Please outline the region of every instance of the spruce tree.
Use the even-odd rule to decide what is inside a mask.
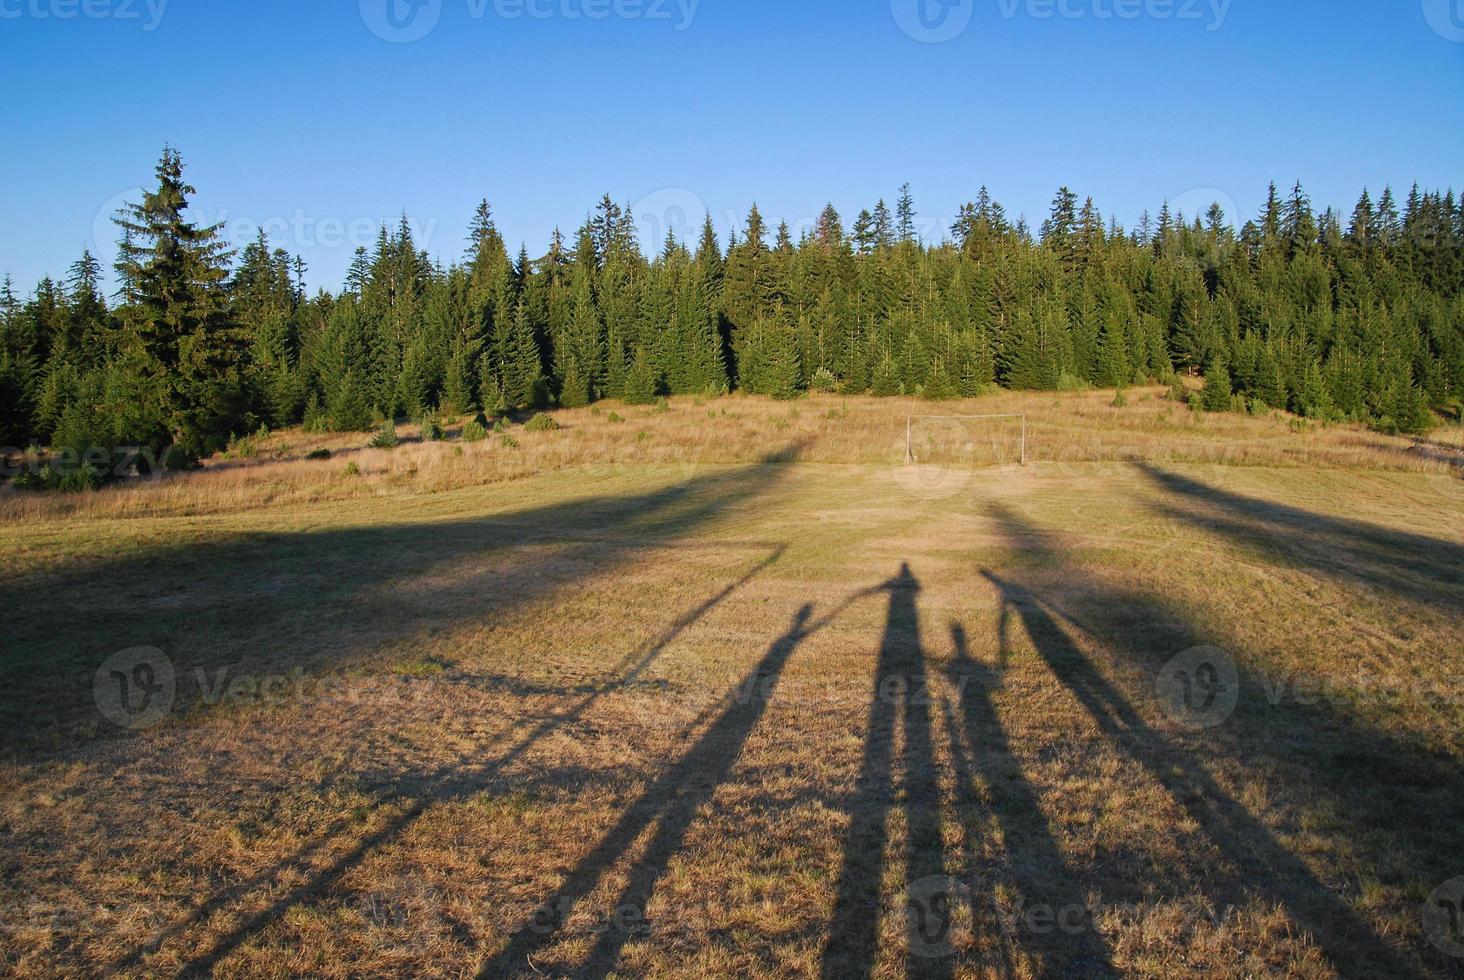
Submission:
[[[1205,387],[1202,394],[1202,405],[1207,412],[1224,412],[1230,410],[1233,392],[1230,373],[1224,361],[1217,356],[1211,360],[1205,371]]]
[[[221,446],[240,407],[243,389],[240,367],[244,345],[224,295],[228,255],[217,226],[200,227],[184,217],[194,190],[183,178],[183,162],[177,151],[166,147],[156,168],[157,188],[125,208],[118,222],[127,234],[118,259],[119,270],[137,292],[125,315],[135,338],[135,379],[137,399],[148,407],[156,422],[154,450],[171,449],[184,463]]]

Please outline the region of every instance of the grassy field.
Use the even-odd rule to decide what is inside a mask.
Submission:
[[[464,444],[408,442],[394,451],[360,450],[364,437],[278,434],[190,476],[74,497],[3,493],[6,698],[0,700],[0,972],[26,974],[581,976],[1464,976],[1464,935],[1446,915],[1464,889],[1464,437],[1452,426],[1420,441],[1275,417],[1196,416],[1153,389],[1112,408],[1112,394],[995,395],[938,412],[1028,414],[1030,465],[1018,467],[1011,423],[927,423],[915,431],[919,464],[906,463],[906,418],[929,403],[811,398],[787,405],[743,398],[557,413],[564,428]]]

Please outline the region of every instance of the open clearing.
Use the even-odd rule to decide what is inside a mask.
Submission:
[[[360,437],[271,436],[260,455],[169,482],[78,497],[0,497],[6,539],[4,752],[0,776],[0,970],[22,974],[423,975],[1059,976],[1460,975],[1464,962],[1425,934],[1435,889],[1464,873],[1464,490],[1458,429],[1411,441],[1344,427],[1296,432],[1288,419],[1192,415],[1149,390],[1115,410],[1108,395],[1000,395],[938,410],[1029,414],[1032,465],[998,465],[997,428],[976,430],[971,451],[920,467],[902,465],[906,416],[931,407],[904,400],[717,401],[559,414],[565,429],[461,446],[431,443],[304,462],[308,449],[360,445]],[[156,724],[118,727],[99,708],[110,656],[141,646],[175,677],[172,698],[127,660],[120,677],[152,695]],[[1182,713],[1164,696],[1167,664],[1194,647],[1218,648],[1236,673]]]

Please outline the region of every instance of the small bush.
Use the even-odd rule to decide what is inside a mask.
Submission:
[[[670,407],[666,398],[663,396],[658,398],[655,403],[654,410],[661,413],[670,412]]]
[[[835,376],[825,367],[819,367],[808,384],[811,391],[822,393],[832,393],[837,391],[838,382]]]
[[[506,419],[500,418],[494,421],[491,431],[495,433],[505,433],[509,431],[510,426]]]
[[[16,490],[78,492],[97,490],[106,482],[106,473],[96,466],[84,464],[59,470],[48,464],[38,470],[28,469],[16,475],[11,483]]]
[[[397,447],[399,443],[394,421],[389,419],[383,427],[372,439],[368,445],[375,449],[392,449]]]
[[[480,442],[487,438],[488,431],[481,421],[475,418],[464,424],[461,434],[462,441],[471,443]]]
[[[444,428],[436,412],[424,415],[420,423],[422,439],[430,442],[442,441],[444,437]]]
[[[312,461],[328,460],[332,458],[333,454],[331,450],[327,448],[322,448],[313,451],[308,454],[306,459]]]
[[[1189,392],[1182,382],[1177,377],[1169,389],[1168,396],[1169,400],[1182,404],[1187,404],[1189,400]]]
[[[540,414],[535,416],[524,426],[525,431],[534,432],[539,432],[558,431],[561,427],[557,420],[552,416],[545,414]]]
[[[1122,388],[1116,390],[1115,396],[1111,404],[1112,408],[1123,408],[1127,406],[1128,400]]]
[[[607,421],[612,424],[624,423],[624,418],[612,410],[607,417]]]
[[[312,394],[304,412],[303,421],[303,428],[305,432],[314,434],[328,431],[330,427],[329,418],[317,395]]]
[[[225,458],[252,458],[258,455],[259,449],[256,437],[251,436],[241,437],[231,437],[224,454]]]
[[[503,448],[508,449],[519,449],[519,443],[512,436],[505,433],[501,437],[500,441]]]
[[[1056,390],[1060,392],[1080,392],[1090,390],[1092,386],[1086,380],[1063,371],[1057,383]]]
[[[355,461],[351,461],[347,465],[344,471],[345,475],[349,477],[360,476],[360,470],[358,465]]]

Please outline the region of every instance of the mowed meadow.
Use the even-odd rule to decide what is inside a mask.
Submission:
[[[0,970],[15,975],[430,976],[1447,976],[1464,974],[1464,880],[1464,431],[1449,425],[1416,439],[1272,416],[1198,415],[1156,389],[1068,394],[1005,393],[954,403],[813,396],[788,403],[743,396],[555,412],[560,428],[424,443],[409,426],[395,450],[362,449],[367,436],[276,433],[241,442],[197,473],[72,496],[0,491],[5,540],[0,849]],[[907,420],[930,413],[1026,415],[1028,465],[1019,465],[1018,422]]]

